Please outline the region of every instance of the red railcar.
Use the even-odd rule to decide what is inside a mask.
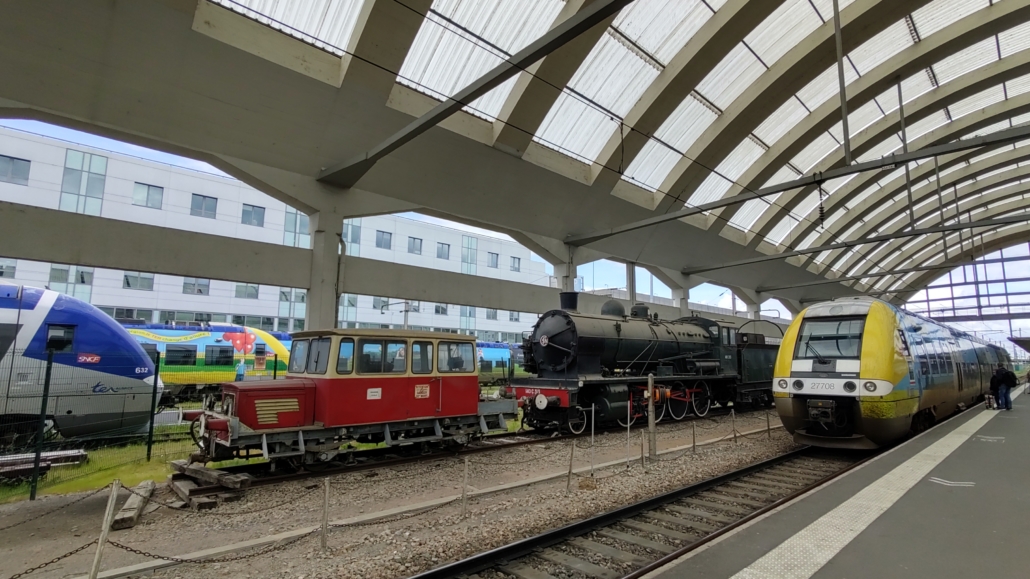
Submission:
[[[266,459],[284,459],[307,464],[332,460],[351,449],[354,442],[394,445],[421,443],[462,443],[493,430],[507,430],[507,422],[517,418],[517,402],[512,399],[484,400],[480,397],[475,338],[456,334],[400,330],[361,330],[337,329],[294,333],[287,378],[271,382],[240,382],[223,384],[220,403],[211,400],[204,411],[193,412],[198,443],[205,458],[215,460],[250,455],[250,449],[260,449]]]

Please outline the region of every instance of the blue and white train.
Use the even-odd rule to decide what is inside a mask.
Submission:
[[[93,306],[78,299],[49,290],[0,282],[0,447],[16,446],[34,437],[38,426],[49,348],[55,351],[46,418],[63,438],[90,437],[138,431],[149,421],[154,390],[154,365],[150,357],[130,334],[114,320]],[[159,380],[157,386],[159,397],[162,386]]]

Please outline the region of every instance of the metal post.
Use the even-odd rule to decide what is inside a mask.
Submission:
[[[908,153],[908,148],[904,109],[902,89],[902,79],[899,75],[897,85],[898,101],[899,109],[901,134],[901,138],[903,146],[903,153]],[[906,161],[904,165],[908,203],[908,210],[910,217],[910,229],[914,229],[916,226],[914,211],[914,206],[911,187],[911,179],[909,165]]]
[[[653,373],[648,373],[648,419],[649,441],[649,456],[653,461],[656,457],[656,432],[654,390],[654,377]]]
[[[843,61],[844,55],[842,45],[842,40],[838,0],[833,0],[833,10],[837,59],[837,66],[839,86],[839,93],[841,104],[842,126],[845,157],[846,165],[850,165],[852,161],[852,156],[850,144],[846,90]]]
[[[278,354],[274,354],[273,359],[273,380],[277,380],[278,368]]]
[[[934,155],[934,165],[939,207],[940,221],[941,226],[945,225],[945,221],[943,203],[943,196],[941,188],[939,166],[938,157]],[[946,260],[948,260],[947,232],[941,232],[944,255]]]
[[[645,436],[643,431],[641,431],[640,442],[640,460],[642,469],[646,472],[645,451]]]
[[[51,382],[54,352],[53,348],[47,351],[47,360],[45,370],[45,376],[39,418],[37,427],[36,442],[36,449],[33,466],[33,470],[30,488],[30,500],[35,500],[37,491],[44,440],[45,424],[47,414],[49,393]]]
[[[734,442],[735,444],[738,442],[737,437],[737,430],[735,426],[735,409],[731,409],[731,424]]]
[[[153,379],[154,382],[152,390],[151,411],[151,418],[148,430],[147,449],[147,462],[151,462],[152,453],[153,439],[157,410],[157,397],[160,369],[160,363],[161,355],[158,351],[155,361],[155,369]]]
[[[626,449],[627,454],[626,465],[627,470],[630,470],[631,450],[630,429],[631,423],[632,391],[627,389],[627,417],[626,426],[627,430]]]
[[[766,413],[767,425],[767,431],[768,437],[771,441],[771,424],[770,413],[767,409]]]
[[[463,520],[466,516],[467,508],[467,493],[469,470],[469,461],[468,457],[464,457],[464,477],[462,489],[462,516]]]
[[[114,516],[117,499],[117,495],[121,487],[120,479],[115,479],[112,484],[109,499],[107,504],[100,536],[91,569],[88,576],[89,579],[96,579],[99,573],[102,555],[104,549]]]
[[[591,450],[590,455],[590,462],[591,468],[590,472],[592,478],[594,475],[594,450],[595,418],[595,409],[596,405],[592,402],[591,409],[591,433],[590,446]]]
[[[410,301],[404,301],[403,322],[404,328],[406,331],[409,327],[409,323]]]
[[[571,485],[573,473],[573,468],[575,453],[576,442],[574,438],[571,442],[570,460],[567,477],[567,485],[566,492],[569,493],[571,492]]]
[[[692,425],[692,444],[691,448],[693,453],[696,453],[696,423],[692,422],[691,427]]]
[[[324,500],[322,518],[321,541],[321,548],[323,552],[327,549],[329,512],[330,494],[330,478],[326,477],[324,480]]]

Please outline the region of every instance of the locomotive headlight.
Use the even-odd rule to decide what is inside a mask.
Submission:
[[[864,389],[869,392],[875,392],[877,387],[875,383],[871,381],[868,381],[863,384]]]
[[[779,379],[778,384],[779,388],[784,389],[788,388],[788,381],[784,379]]]
[[[848,381],[844,383],[843,387],[846,392],[851,393],[855,392],[857,388],[857,384],[856,383],[851,381]]]
[[[802,381],[800,380],[795,380],[793,383],[793,388],[796,390],[802,390],[804,385]]]

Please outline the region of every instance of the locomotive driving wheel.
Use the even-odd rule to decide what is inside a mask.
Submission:
[[[690,410],[690,398],[686,388],[681,382],[677,382],[672,385],[669,396],[665,405],[671,418],[676,421],[680,421],[684,419]]]
[[[588,423],[588,416],[584,409],[577,406],[568,410],[566,414],[566,426],[571,433],[576,435],[581,434],[585,431]]]
[[[709,386],[703,381],[698,381],[692,390],[690,398],[692,407],[696,416],[703,417],[707,414],[711,406],[711,392]]]

